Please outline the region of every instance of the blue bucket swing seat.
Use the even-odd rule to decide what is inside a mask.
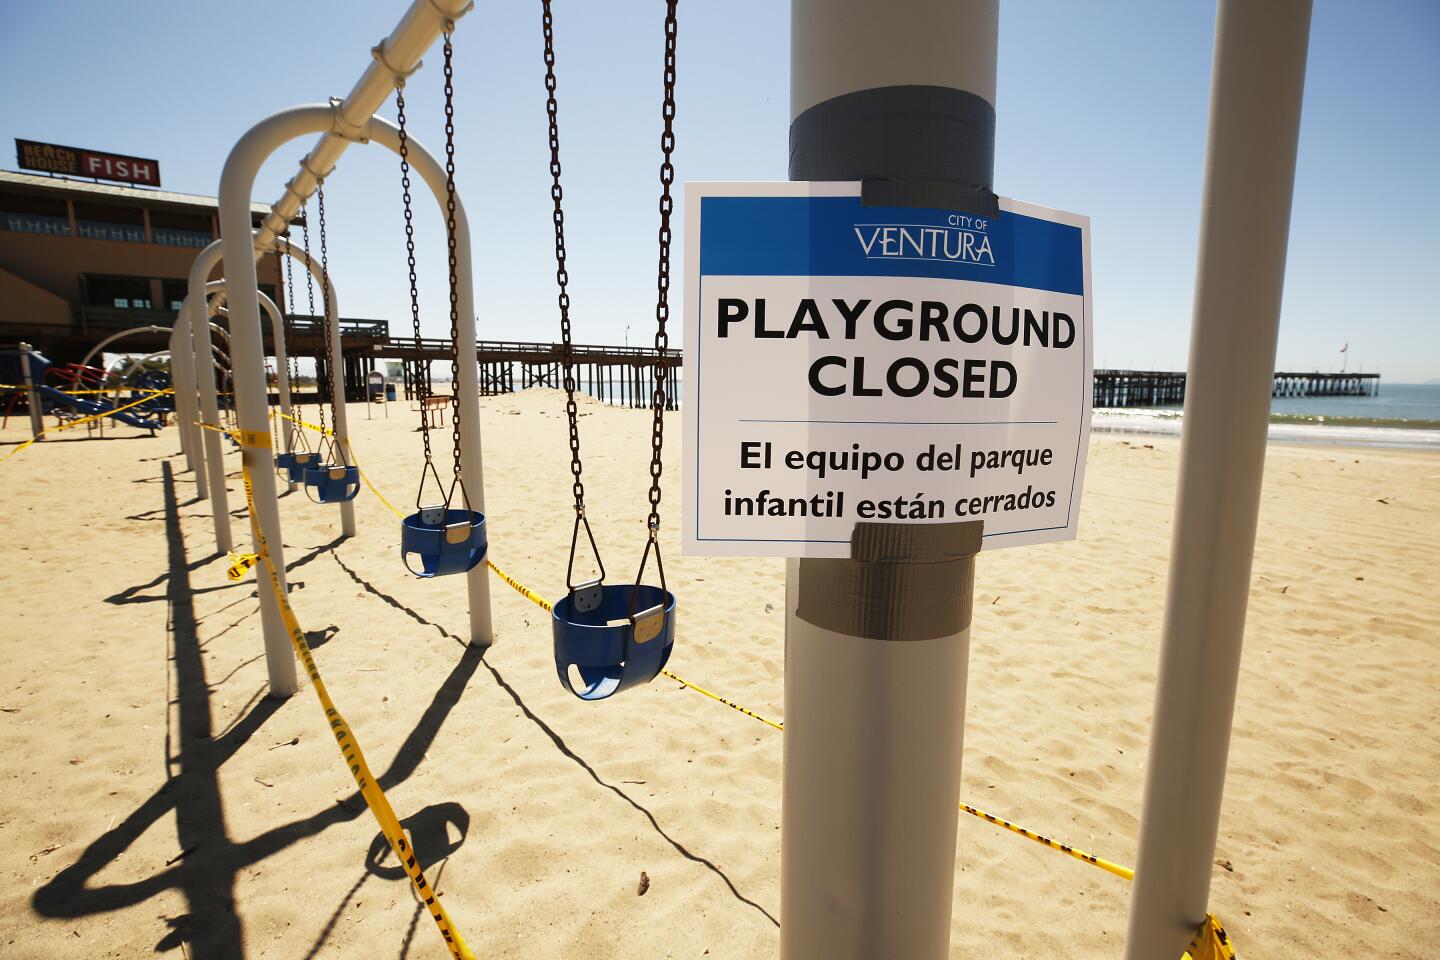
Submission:
[[[596,549],[595,556],[601,575],[595,580],[575,584],[570,580],[579,528],[583,524],[592,548],[596,546],[582,507],[578,507],[567,578],[568,594],[552,605],[552,621],[554,653],[558,678],[567,690],[583,700],[601,700],[654,679],[666,665],[674,646],[676,598],[667,588],[654,527],[635,584],[604,585],[604,568]],[[652,546],[655,551],[661,582],[660,587],[639,583]],[[578,689],[570,674],[573,666],[581,681]]]
[[[580,699],[598,700],[652,681],[666,665],[674,646],[676,598],[665,588],[646,585],[603,585],[599,580],[580,584],[553,606],[552,619],[557,674],[562,684]],[[569,675],[573,665],[583,684],[578,690]]]
[[[586,514],[579,432],[564,225],[552,43],[546,31],[546,83],[552,152],[551,173],[556,262],[557,301],[562,339],[561,361],[565,393],[575,517],[566,581],[569,593],[552,605],[553,643],[557,674],[564,688],[583,700],[601,700],[653,680],[664,668],[674,647],[676,598],[667,588],[659,541],[664,411],[666,405],[665,368],[669,290],[674,133],[672,127],[674,92],[673,74],[666,73],[661,175],[659,254],[657,274],[655,379],[651,405],[652,415],[648,537],[634,584],[605,585],[605,571]],[[576,583],[573,574],[579,533],[583,525],[599,574],[594,580]],[[660,586],[642,582],[652,549],[655,555]],[[669,4],[666,26],[668,38],[674,39],[674,3]]]
[[[298,450],[276,455],[276,466],[282,477],[292,483],[302,483],[306,481],[306,471],[319,464],[318,454],[307,450]]]
[[[448,509],[443,505],[421,507],[402,521],[401,550],[402,562],[413,575],[424,578],[467,572],[479,564],[485,557],[488,547],[484,514],[467,509]],[[419,570],[412,563],[412,557],[419,558]]]
[[[342,456],[340,463],[331,459],[339,449],[337,444],[330,444],[329,457],[324,455],[326,443],[322,442],[321,449],[314,454],[313,458],[303,470],[303,480],[307,497],[316,503],[335,503],[353,500],[358,494],[360,483],[358,467],[345,463]]]
[[[358,494],[360,485],[358,468],[340,463],[323,462],[303,469],[303,476],[307,497],[318,503],[333,503],[353,500]]]
[[[438,494],[445,491],[430,455],[428,433],[428,418],[422,418],[422,429],[426,434],[426,454],[416,501],[416,512],[402,519],[400,551],[402,562],[410,573],[422,579],[467,572],[477,566],[486,556],[488,545],[485,517],[482,513],[472,510],[457,461],[453,481],[441,504],[423,505],[426,478],[433,478]],[[418,559],[418,570],[413,561]]]

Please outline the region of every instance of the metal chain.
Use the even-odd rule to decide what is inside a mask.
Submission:
[[[663,129],[661,138],[662,158],[659,175],[661,190],[659,203],[660,223],[658,231],[659,251],[657,273],[657,288],[655,348],[657,352],[652,399],[653,415],[651,440],[652,454],[650,469],[651,484],[648,494],[650,510],[647,522],[649,538],[637,578],[637,585],[644,570],[645,560],[653,545],[663,590],[665,579],[659,544],[663,435],[663,417],[666,395],[665,384],[668,337],[666,326],[669,317],[670,255],[672,232],[670,221],[673,210],[671,190],[674,180],[673,154],[675,145],[674,122],[676,113],[675,90],[676,76],[677,0],[667,0],[665,21],[664,80],[664,97],[662,107]]]
[[[282,238],[285,244],[285,254],[282,258],[284,262],[286,299],[287,305],[282,326],[282,332],[285,337],[290,384],[293,390],[297,381],[298,367],[295,355],[289,348],[292,341],[291,332],[293,328],[294,301],[293,278],[293,256],[288,236]]]
[[[470,507],[461,474],[460,386],[458,377],[460,366],[458,331],[457,227],[456,220],[454,95],[453,42],[454,20],[446,20],[444,27],[443,62],[445,127],[447,236],[451,354],[451,382],[453,402],[452,431],[453,477],[450,494],[447,498],[447,510],[458,484],[465,509]],[[477,359],[472,355],[467,361],[474,365]]]
[[[546,68],[547,112],[549,124],[550,168],[552,179],[551,195],[553,202],[554,246],[556,265],[557,297],[562,337],[563,384],[566,394],[566,410],[571,458],[572,488],[577,513],[583,512],[585,492],[582,477],[583,468],[578,430],[578,410],[575,398],[576,382],[574,375],[573,345],[569,306],[567,258],[561,177],[562,168],[559,153],[557,82],[554,69],[556,60],[553,45],[553,21],[550,0],[542,0],[544,41],[544,60]]]
[[[336,367],[331,333],[328,324],[331,311],[332,290],[329,280],[327,231],[323,182],[323,178],[317,182],[317,193],[321,258],[321,283],[323,298],[324,320],[321,327],[324,341],[328,378],[330,382],[330,409],[332,425],[338,429],[337,401],[343,403],[343,397],[337,397],[333,386],[337,376],[344,376]],[[348,465],[348,459],[336,436],[331,442],[332,453],[342,465]],[[322,413],[322,427],[324,422]]]
[[[562,169],[559,150],[557,87],[551,0],[542,0],[542,17],[549,142],[557,290],[557,305],[561,316],[563,383],[565,392],[575,516],[567,574],[567,587],[574,590],[573,571],[579,534],[583,525],[597,565],[601,582],[605,576],[604,565],[586,515],[583,471],[578,424],[572,331],[569,312],[568,275],[563,204]]]
[[[404,78],[398,78],[396,98],[402,193],[405,229],[412,327],[417,349],[421,340],[420,313],[418,294],[415,247],[409,155],[409,142],[405,109]],[[415,386],[420,405],[421,427],[425,466],[422,470],[422,488],[426,472],[433,472],[433,459],[430,434],[430,421],[427,400],[429,396],[427,378],[419,377]]]
[[[277,361],[276,368],[276,394],[274,404],[270,403],[269,387],[267,382],[267,404],[271,428],[271,438],[272,450],[279,450],[281,446],[280,427],[278,413],[280,408],[279,385],[279,378],[281,370]],[[282,262],[285,258],[277,241],[272,249],[276,258],[277,279],[280,273]],[[282,309],[281,314],[281,329],[278,335],[283,338],[285,325],[285,318]],[[276,344],[277,356],[280,345]]]
[[[312,262],[308,210],[308,201],[302,204],[302,236],[306,265],[307,294],[309,315],[314,319],[315,315],[314,280],[311,268]],[[326,436],[323,432],[326,425],[326,419],[318,366],[317,364],[316,381],[316,396],[319,425],[322,429],[321,440]],[[322,337],[325,324],[321,318]],[[325,339],[328,347],[328,338]]]
[[[286,256],[284,257],[286,301],[287,305],[282,326],[282,334],[285,338],[288,366],[289,386],[292,392],[298,390],[298,361],[292,346],[297,341],[293,335],[293,318],[295,307],[293,277],[293,248],[287,233],[283,238]],[[293,452],[296,437],[300,441],[299,445],[308,452],[309,446],[305,430],[297,424],[292,426],[287,432],[288,440],[286,447],[286,453]]]

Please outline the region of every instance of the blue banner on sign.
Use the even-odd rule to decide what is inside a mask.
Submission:
[[[977,281],[1078,295],[1084,294],[1081,228],[1003,211],[994,219],[948,210],[863,206],[859,197],[710,197],[701,198],[700,274],[715,276],[860,276],[923,277]]]

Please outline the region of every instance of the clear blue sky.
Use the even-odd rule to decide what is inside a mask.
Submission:
[[[1002,5],[996,186],[1002,194],[1087,214],[1093,222],[1097,365],[1180,369],[1187,354],[1214,11],[1210,2],[1010,0]],[[1400,382],[1440,378],[1440,326],[1434,289],[1440,273],[1440,4],[1432,0],[1316,0],[1278,363],[1290,369],[1336,368],[1341,344],[1350,342],[1350,361]],[[99,3],[4,0],[0,19],[0,134],[159,158],[166,188],[213,195],[228,147],[247,126],[283,105],[345,94],[406,5],[402,0]],[[591,343],[652,338],[662,12],[657,2],[555,0],[572,287],[577,338]],[[457,31],[460,183],[474,226],[481,337],[524,339],[556,338],[538,0],[480,4]],[[778,0],[681,0],[678,169],[680,180],[785,179],[788,118],[788,5]],[[397,166],[386,150],[349,150],[329,185],[332,261],[343,314],[402,322],[408,317]],[[442,223],[428,198],[419,205],[426,334],[445,329]],[[411,82],[413,130],[434,149],[441,147],[439,48]],[[307,145],[297,142],[264,170],[255,200],[274,200]],[[15,167],[5,142],[0,167]]]

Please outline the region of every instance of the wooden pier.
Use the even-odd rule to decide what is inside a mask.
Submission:
[[[1179,372],[1117,370],[1095,370],[1092,401],[1095,407],[1149,407],[1182,404],[1185,398],[1186,374]],[[1309,373],[1275,372],[1271,397],[1311,397],[1372,396],[1378,394],[1380,377],[1379,373]]]
[[[644,409],[651,403],[656,367],[661,367],[669,411],[679,409],[678,387],[683,352],[669,349],[663,357],[652,347],[579,344],[573,346],[578,390],[605,402]],[[400,361],[402,372],[400,387],[406,400],[415,398],[420,378],[432,379],[431,365],[449,360],[452,342],[444,338],[391,337],[386,321],[341,319],[343,370],[347,399],[357,401],[366,398],[366,377],[382,361]],[[482,341],[477,343],[478,382],[481,395],[500,395],[535,386],[563,387],[562,345],[554,342]],[[1186,376],[1184,372],[1105,369],[1093,371],[1093,405],[1097,408],[1179,406],[1185,400]],[[1276,372],[1271,397],[1330,397],[1378,395],[1379,373]],[[319,317],[301,316],[291,317],[291,353],[314,358],[322,385],[327,383]]]
[[[572,349],[578,390],[608,403],[645,409],[651,405],[657,366],[661,369],[666,393],[666,410],[679,409],[677,394],[682,357],[678,350],[667,351],[663,358],[655,348],[577,344]],[[536,386],[563,387],[563,346],[555,343],[512,341],[481,341],[477,343],[478,381],[481,395],[496,395]],[[375,360],[399,360],[402,364],[402,387],[406,398],[413,398],[419,378],[431,376],[431,364],[449,359],[451,341],[437,338],[389,338],[371,345],[368,359],[372,368]]]

